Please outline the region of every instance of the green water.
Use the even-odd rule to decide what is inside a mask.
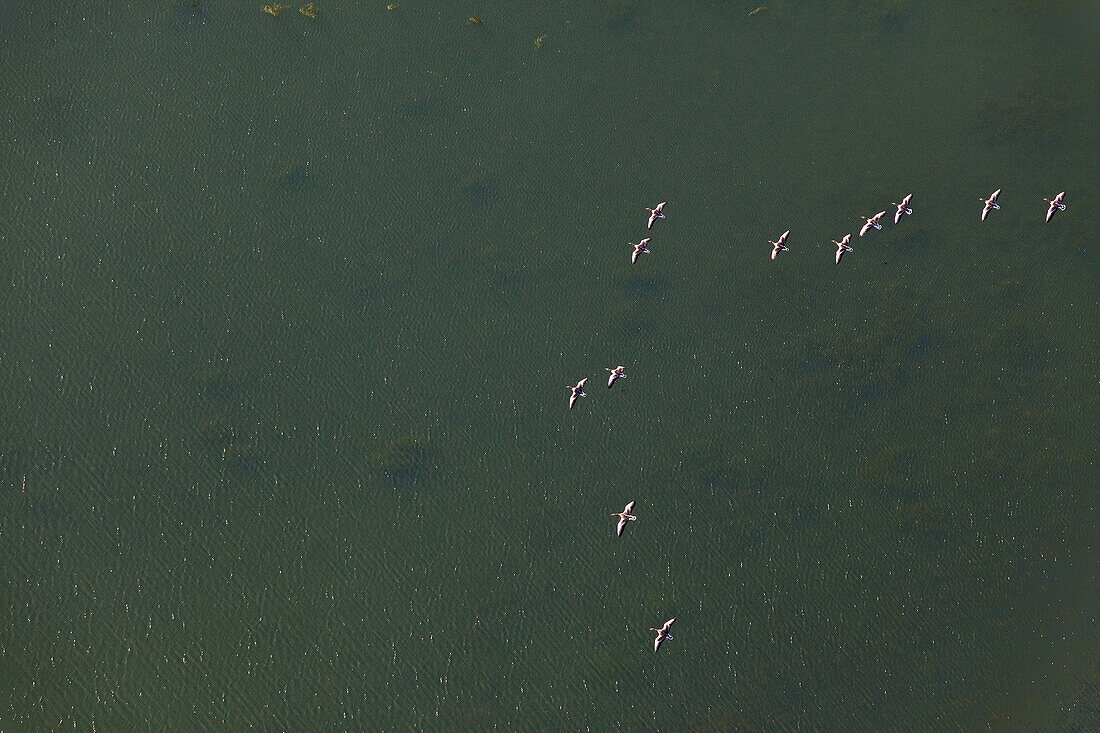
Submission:
[[[541,3],[319,2],[319,17],[263,14],[258,3],[0,3],[0,275],[0,588],[0,728],[108,730],[785,730],[1093,729],[1100,714],[1096,523],[1098,415],[1100,14],[1091,2],[768,2],[644,2]],[[830,243],[912,191],[914,216],[857,240],[839,267]],[[646,255],[631,267],[627,243],[645,235],[646,206],[669,201]],[[616,540],[612,513],[634,498],[638,519]],[[675,615],[674,638],[653,654],[650,628]],[[565,385],[589,375],[588,396],[569,412]],[[1064,189],[1068,208],[1044,225],[1044,198]],[[1002,208],[981,223],[979,199],[998,187]],[[766,241],[790,228],[789,250],[772,263]],[[628,378],[606,390],[604,366],[626,365]]]

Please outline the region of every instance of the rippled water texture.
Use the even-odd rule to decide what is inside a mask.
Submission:
[[[760,1],[533,3],[320,3],[316,19],[289,8],[273,17],[256,4],[159,0],[148,3],[0,3],[0,286],[0,579],[0,728],[111,730],[870,730],[1093,729],[1098,718],[1096,530],[1100,258],[1097,136],[1100,18],[1093,2],[774,2],[750,16]],[[892,221],[854,242],[838,267],[832,243],[884,207]],[[655,202],[669,201],[644,257],[629,260]],[[612,514],[633,498],[638,519],[617,539]],[[676,616],[673,637],[654,655],[650,628]],[[890,203],[912,191],[914,214],[894,226]],[[1044,225],[1045,198],[1065,189],[1067,209]],[[566,386],[587,375],[589,396],[568,411]],[[980,222],[980,199],[999,187],[1001,209]],[[789,228],[788,250],[771,262],[767,242]],[[608,391],[604,368],[621,364],[628,375]]]

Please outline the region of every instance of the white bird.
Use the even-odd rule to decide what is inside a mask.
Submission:
[[[637,244],[628,242],[634,249],[631,258],[632,264],[635,263],[641,254],[648,254],[649,252],[647,245],[651,238],[644,238]]]
[[[572,409],[578,397],[588,396],[583,392],[583,388],[587,380],[587,377],[579,381],[576,386],[571,386],[567,385],[567,389],[571,389],[571,395],[569,401],[569,408]]]
[[[661,218],[665,218],[664,214],[662,213],[663,209],[667,202],[662,202],[653,208],[646,207],[647,210],[651,212],[648,220],[647,229],[651,229],[656,219]]]
[[[627,504],[622,512],[618,513],[613,513],[612,516],[619,516],[619,521],[617,527],[617,536],[621,536],[628,521],[633,521],[637,518],[631,513],[636,501],[632,501]]]
[[[774,260],[780,251],[787,251],[788,247],[784,244],[789,235],[790,230],[786,230],[779,238],[778,241],[773,242],[768,239],[768,243],[774,245],[771,254],[771,259]]]
[[[861,229],[859,233],[861,237],[872,227],[879,230],[883,229],[880,223],[881,218],[886,214],[886,211],[884,210],[869,218],[867,217],[859,217],[866,222]]]
[[[831,240],[837,247],[835,258],[836,263],[839,264],[844,252],[853,250],[848,243],[850,241],[851,235],[847,233],[841,241]]]
[[[672,638],[669,630],[676,619],[675,617],[663,623],[665,624],[660,628],[651,627],[650,630],[658,632],[654,642],[654,651],[656,652],[663,641]]]
[[[606,368],[604,369],[610,372],[608,383],[608,388],[611,388],[615,381],[620,378],[625,378],[625,367],[620,365],[614,368]]]
[[[984,221],[990,211],[995,209],[999,210],[999,206],[996,202],[998,197],[1001,192],[1001,189],[996,189],[988,199],[980,199],[985,203],[981,215],[981,220]]]
[[[912,194],[908,194],[900,203],[893,203],[897,208],[894,218],[895,225],[899,222],[903,215],[912,215],[912,210],[908,205],[912,197]]]
[[[1047,212],[1045,221],[1049,222],[1056,211],[1064,211],[1066,207],[1062,202],[1066,193],[1061,191],[1053,200],[1044,198],[1043,200],[1049,202],[1049,207]]]

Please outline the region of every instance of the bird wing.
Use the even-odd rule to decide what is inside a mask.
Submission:
[[[1045,219],[1046,222],[1049,222],[1057,208],[1057,205],[1053,202],[1051,202],[1048,209]]]
[[[586,383],[588,378],[586,377],[585,377],[578,382],[577,387],[580,390],[582,390]]]
[[[674,617],[666,622],[662,628],[667,633],[676,619]]]
[[[864,224],[859,233],[859,236],[862,237],[872,226],[871,222],[869,221]]]
[[[624,513],[629,514],[631,513],[634,507],[636,502],[633,500],[626,505],[624,509]]]
[[[987,216],[991,209],[989,202],[983,208],[981,216],[981,221],[985,221]]]
[[[655,209],[650,215],[647,226],[647,229],[651,229],[653,224],[658,217],[658,213]]]
[[[575,392],[571,394],[569,401],[569,408],[572,409],[577,399],[577,395]]]
[[[664,637],[660,634],[658,634],[654,641],[654,651],[657,652],[660,646],[664,639]]]
[[[774,246],[773,247],[771,254],[771,260],[775,260],[780,248],[778,244]]]
[[[844,252],[844,246],[840,245],[836,251],[835,260],[838,265]]]
[[[636,249],[632,252],[631,259],[632,264],[636,262],[641,252],[639,249]]]
[[[666,204],[668,202],[661,202],[655,207],[655,211],[659,213],[663,212],[663,208]]]
[[[780,245],[785,244],[785,242],[789,235],[790,231],[791,230],[786,230],[781,236],[778,242]]]
[[[901,203],[902,208],[903,207],[908,207],[908,205],[912,197],[912,194],[907,194],[903,199]]]
[[[1062,203],[1063,200],[1065,195],[1065,191],[1061,192],[1055,197],[1054,201],[1060,203]]]
[[[995,203],[998,197],[1002,190],[1000,189],[996,189],[998,190],[994,191],[989,200],[991,203]]]
[[[617,536],[621,536],[626,525],[628,521],[627,519],[620,517],[617,527]]]
[[[894,217],[894,224],[900,223],[899,222],[902,217],[904,213],[904,203],[899,206]]]
[[[878,222],[883,217],[884,217],[887,212],[884,210],[878,213],[873,217],[874,221]]]

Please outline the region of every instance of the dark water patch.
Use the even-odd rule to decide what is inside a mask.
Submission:
[[[639,21],[640,11],[636,0],[607,0],[604,9],[604,22],[607,29],[612,33],[623,36],[633,33],[637,30]]]
[[[250,473],[257,473],[266,466],[267,461],[257,444],[249,442],[247,443],[235,443],[227,447],[224,453],[224,458],[234,469]]]
[[[656,331],[659,326],[653,315],[652,310],[640,304],[623,301],[616,301],[607,316],[611,331],[620,337],[637,338],[644,337]]]
[[[361,311],[373,310],[375,306],[383,296],[384,290],[384,278],[381,273],[373,273],[358,280],[351,296],[352,302],[358,304]]]
[[[695,486],[707,489],[712,495],[727,495],[731,492],[749,490],[759,495],[766,493],[768,481],[766,473],[762,471],[753,472],[754,463],[747,456],[724,444],[705,439],[690,439],[682,445],[679,452],[681,474],[687,482]]]
[[[528,293],[532,283],[532,275],[522,266],[507,269],[491,271],[484,279],[484,290],[487,295],[494,295],[508,302],[514,302]]]
[[[307,188],[311,180],[311,174],[308,162],[292,164],[283,169],[275,179],[275,190],[281,197],[290,198],[302,194]]]
[[[500,197],[499,184],[495,178],[487,177],[470,183],[464,186],[463,191],[464,200],[467,206],[474,209],[483,209],[488,208],[499,201]]]
[[[245,390],[253,384],[255,380],[238,373],[223,363],[214,365],[200,371],[196,376],[196,382],[200,393],[203,398],[222,402],[229,401],[235,401],[243,403]]]
[[[892,523],[904,537],[917,542],[939,544],[948,543],[960,537],[960,532],[964,527],[956,507],[952,506],[931,488],[926,488],[919,497],[896,502],[888,514]]]
[[[926,257],[930,254],[934,240],[933,230],[922,228],[915,228],[909,227],[902,236],[892,241],[891,246],[892,253],[901,255]],[[906,224],[904,217],[901,224]]]
[[[171,4],[168,13],[170,24],[176,34],[185,37],[193,34],[203,29],[211,20],[211,13],[213,0],[170,0]]]
[[[1065,143],[1076,131],[1075,125],[1081,114],[1075,103],[1063,99],[1049,97],[1041,93],[1022,94],[1008,100],[988,92],[978,100],[971,113],[973,127],[988,148],[1017,147],[1048,154]]]
[[[38,103],[36,115],[38,129],[48,144],[64,149],[76,146],[85,136],[89,120],[87,112],[72,95],[65,94],[47,97]]]
[[[387,441],[384,445],[369,456],[367,465],[370,472],[383,475],[398,488],[424,484],[438,468],[435,462],[430,436],[410,430]]]
[[[438,113],[439,107],[437,100],[432,94],[428,93],[408,98],[400,104],[397,110],[398,117],[409,122],[421,122]]]
[[[663,298],[668,288],[668,278],[664,276],[638,276],[627,277],[625,283],[625,292],[627,297],[636,300],[657,301]]]

